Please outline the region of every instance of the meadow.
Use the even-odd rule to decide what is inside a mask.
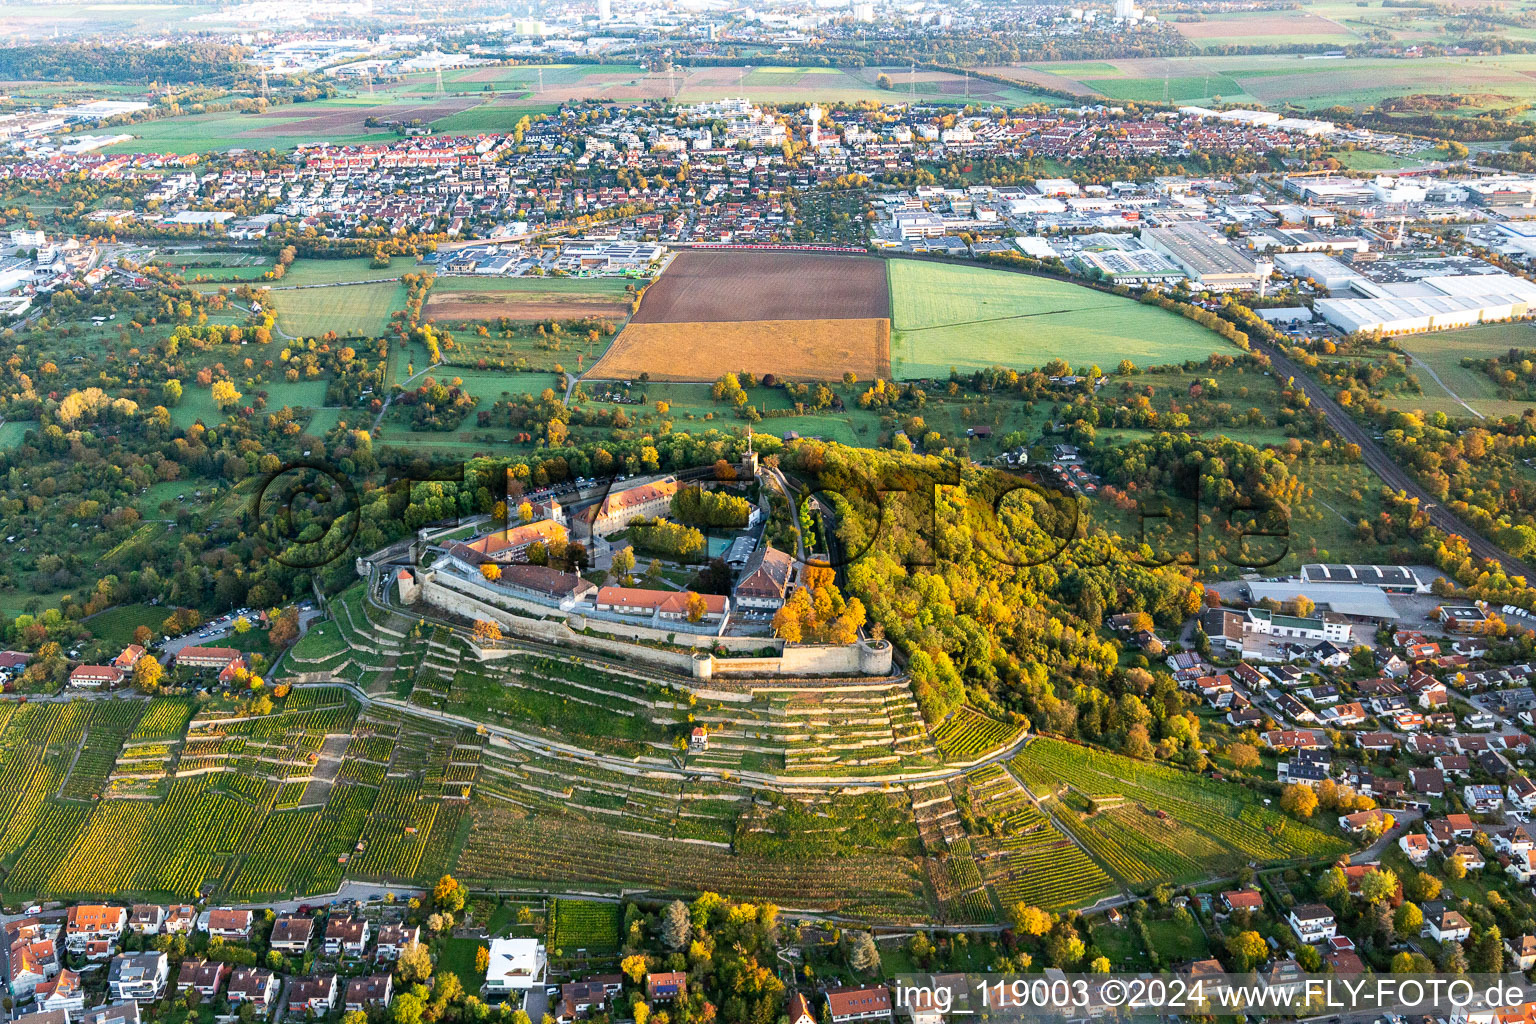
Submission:
[[[952,368],[964,372],[998,365],[1030,370],[1060,357],[1079,370],[1095,364],[1108,371],[1127,357],[1142,368],[1199,359],[1214,351],[1232,351],[1231,345],[1219,336],[1175,314],[1067,282],[983,268],[895,259],[888,261],[893,313],[891,364],[895,378],[946,378]]]
[[[361,257],[341,259],[298,259],[288,269],[280,280],[273,285],[280,288],[316,285],[396,280],[406,273],[418,269],[417,261],[413,257],[394,256],[387,267],[373,267],[371,258]]]
[[[288,338],[321,336],[330,330],[340,336],[375,337],[384,334],[394,311],[404,308],[406,288],[398,282],[386,280],[373,283],[332,285],[312,287],[278,287],[269,291],[270,301],[278,315],[277,328]]]
[[[1466,417],[1469,407],[1487,417],[1519,416],[1531,403],[1501,399],[1492,380],[1483,372],[1460,365],[1463,358],[1485,359],[1503,355],[1511,349],[1536,349],[1536,327],[1526,321],[1485,325],[1458,330],[1398,336],[1395,341],[1414,361],[1407,369],[1418,377],[1424,395],[1388,399],[1386,404],[1393,408],[1429,412],[1441,411],[1451,416]]]
[[[24,439],[27,431],[37,429],[38,423],[34,420],[11,420],[0,424],[0,449],[9,449],[19,446]]]

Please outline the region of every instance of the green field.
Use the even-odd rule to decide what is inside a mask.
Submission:
[[[373,267],[371,258],[301,259],[295,261],[275,285],[279,288],[312,285],[394,280],[419,267],[413,257],[392,257],[389,267]]]
[[[0,424],[0,449],[8,449],[13,448],[21,444],[27,431],[36,429],[38,425],[35,420],[15,420]]]
[[[888,262],[893,311],[892,366],[895,378],[946,378],[952,368],[967,371],[998,365],[1030,370],[1060,357],[1079,370],[1095,364],[1108,371],[1126,357],[1142,367],[1200,359],[1214,351],[1236,351],[1221,337],[1177,315],[1127,299],[1061,281],[989,269],[896,259]]]
[[[317,337],[331,330],[341,336],[375,337],[384,334],[393,312],[404,307],[405,290],[403,285],[392,281],[381,281],[375,283],[318,287],[275,289],[270,292],[270,300],[278,315],[278,329],[289,337]]]
[[[157,633],[161,624],[169,613],[164,607],[145,604],[121,605],[107,610],[86,620],[87,627],[106,649],[115,652],[131,642],[135,630],[141,625],[148,626]]]
[[[1469,415],[1466,405],[1488,417],[1520,416],[1532,403],[1501,399],[1493,382],[1481,371],[1461,366],[1462,358],[1490,358],[1505,354],[1512,348],[1536,349],[1536,325],[1517,322],[1486,325],[1459,330],[1400,336],[1396,342],[1419,364],[1408,367],[1418,378],[1424,395],[1389,399],[1386,404],[1394,408],[1429,412],[1442,411],[1448,415],[1463,417]],[[1426,369],[1439,378],[1439,384]]]

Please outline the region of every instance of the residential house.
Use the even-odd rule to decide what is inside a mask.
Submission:
[[[1501,809],[1503,805],[1503,790],[1498,785],[1484,784],[1470,784],[1463,787],[1463,797],[1465,805],[1475,813],[1488,813]]]
[[[1421,935],[1433,938],[1436,942],[1465,941],[1470,935],[1470,925],[1466,918],[1457,911],[1437,902],[1423,906],[1424,922]]]
[[[114,666],[90,665],[80,665],[72,670],[68,679],[68,686],[91,689],[113,688],[119,685],[124,678],[124,671]]]
[[[284,914],[276,918],[270,935],[269,942],[271,948],[287,955],[302,956],[307,950],[314,933],[315,921],[312,917],[295,914]]]
[[[675,999],[686,993],[687,972],[671,971],[649,973],[646,977],[646,985],[647,999],[651,1001]]]
[[[496,938],[491,941],[489,950],[490,958],[484,990],[487,995],[508,995],[514,992],[525,992],[543,981],[547,965],[546,951],[543,944],[532,938]]]
[[[825,994],[828,1010],[833,1024],[864,1021],[890,1021],[892,1005],[889,990],[883,985],[829,989]]]
[[[607,985],[594,979],[567,983],[561,986],[561,999],[557,1021],[563,1024],[585,1019],[593,1014],[605,1011],[611,994]],[[792,1024],[794,1020],[793,997],[791,997],[789,1010]]]
[[[101,905],[82,904],[68,908],[66,920],[66,947],[73,952],[83,952],[94,939],[113,943],[120,936],[127,924],[128,912],[126,908]]]
[[[1245,910],[1257,912],[1263,909],[1263,895],[1255,888],[1244,888],[1221,893],[1221,901],[1228,911]]]
[[[251,1002],[259,1018],[268,1015],[274,1007],[281,987],[278,976],[272,971],[255,967],[241,967],[234,970],[229,979],[227,990],[227,1000],[232,1008],[237,1008],[247,1002]]]
[[[1351,835],[1358,835],[1366,832],[1375,825],[1379,823],[1384,824],[1389,815],[1384,811],[1378,808],[1353,813],[1339,817],[1339,826]]]
[[[32,998],[37,988],[58,974],[62,967],[55,942],[45,939],[34,940],[20,939],[11,945],[9,953],[9,992],[12,1000],[24,1000]]]
[[[811,1010],[809,1002],[802,993],[797,992],[791,995],[786,1005],[786,1012],[790,1024],[818,1024],[818,1020]]]
[[[1513,804],[1523,809],[1528,810],[1536,809],[1536,786],[1524,774],[1512,773],[1507,780],[1507,793],[1509,801]]]
[[[392,962],[397,960],[406,946],[420,941],[420,926],[391,923],[384,926],[379,930],[375,952],[375,959],[381,962],[387,961]]]
[[[1469,844],[1464,844],[1453,847],[1447,855],[1447,859],[1452,858],[1459,858],[1467,870],[1471,871],[1482,870],[1486,865],[1485,859],[1477,847]]]
[[[357,957],[365,952],[370,934],[370,923],[365,919],[348,916],[333,916],[327,923],[323,941],[324,952],[330,956],[343,955]]]
[[[69,1024],[69,1017],[64,1011],[54,1010],[50,1011],[37,1011],[20,1015],[15,1019],[14,1024]]]
[[[392,994],[392,979],[390,974],[376,974],[349,979],[346,987],[344,1007],[347,1011],[364,1010],[371,1004],[384,1005],[390,1001]]]
[[[198,916],[195,908],[189,905],[173,905],[168,908],[163,927],[164,932],[169,935],[182,934],[190,935],[195,928]]]
[[[1332,911],[1326,906],[1319,904],[1300,904],[1293,907],[1288,916],[1288,922],[1293,932],[1304,942],[1310,944],[1322,942],[1333,937],[1337,932],[1336,920]]]
[[[158,905],[142,905],[134,905],[131,909],[128,926],[131,931],[141,936],[158,935],[165,923],[166,913],[165,907]]]
[[[1422,868],[1427,862],[1430,854],[1430,844],[1427,835],[1421,833],[1404,835],[1398,841],[1399,846],[1410,862]]]
[[[193,957],[189,957],[181,963],[176,984],[176,992],[181,993],[190,989],[197,991],[202,998],[206,1000],[215,998],[230,970],[229,964]]]
[[[1536,965],[1536,937],[1529,934],[1505,939],[1504,944],[1509,958],[1505,967],[1513,967],[1521,971],[1529,970]]]
[[[106,1006],[95,1007],[83,1013],[78,1024],[140,1024],[140,1015],[138,1003],[134,1001],[128,1001]]]
[[[1439,798],[1444,796],[1446,791],[1446,778],[1443,772],[1437,769],[1410,769],[1410,784],[1415,792],[1433,798]]]
[[[75,971],[65,968],[53,979],[38,985],[34,994],[36,1007],[41,1011],[48,1012],[62,1011],[68,1018],[76,1018],[84,1011],[84,993],[81,975]]]
[[[220,938],[227,942],[244,942],[251,938],[254,927],[254,915],[252,910],[215,909],[206,912],[203,927],[211,938]]]
[[[328,1013],[335,1007],[337,999],[338,981],[336,973],[326,973],[314,976],[294,978],[289,985],[287,1000],[287,1015],[292,1016],[301,1016],[307,1013],[316,1016],[322,1016]]]
[[[114,1000],[131,1000],[142,1002],[158,1000],[165,993],[169,974],[169,960],[164,952],[144,952],[119,955],[112,960],[107,976],[110,997]]]

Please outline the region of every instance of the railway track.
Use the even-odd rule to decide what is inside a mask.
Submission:
[[[1395,462],[1386,450],[1329,395],[1324,388],[1293,361],[1268,344],[1254,341],[1253,347],[1268,357],[1275,372],[1293,379],[1315,409],[1322,411],[1327,423],[1342,439],[1359,447],[1363,462],[1389,486],[1417,499],[1433,525],[1442,531],[1463,538],[1474,556],[1499,563],[1507,575],[1536,579],[1536,572],[1524,562],[1508,554],[1438,502],[1404,469]]]

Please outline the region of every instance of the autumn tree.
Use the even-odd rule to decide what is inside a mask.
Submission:
[[[502,639],[503,634],[499,626],[494,622],[487,620],[476,620],[473,627],[473,635],[477,642],[483,644],[494,643]]]
[[[163,669],[157,658],[147,654],[138,660],[134,667],[133,676],[135,685],[142,691],[148,693],[153,693],[157,691],[163,677]]]
[[[412,942],[405,945],[401,951],[397,965],[397,972],[405,983],[426,982],[432,976],[433,964],[429,947],[419,942]]]
[[[240,402],[242,395],[229,380],[219,380],[212,383],[211,397],[221,411],[226,411]]]
[[[1281,808],[1296,817],[1309,818],[1317,811],[1318,801],[1317,794],[1307,785],[1299,783],[1288,785],[1281,793]]]
[[[437,908],[454,913],[464,908],[466,901],[466,894],[462,885],[450,875],[444,874],[436,884],[433,892],[434,904]]]

